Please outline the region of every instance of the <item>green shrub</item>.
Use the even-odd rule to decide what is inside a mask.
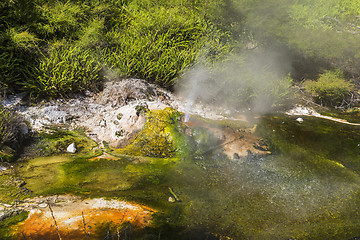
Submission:
[[[327,71],[319,76],[318,81],[309,80],[305,81],[304,84],[306,90],[312,93],[313,97],[319,102],[323,105],[333,106],[341,104],[343,100],[350,96],[351,91],[354,89],[354,85],[350,82],[344,79],[343,73],[339,69],[334,71]]]
[[[85,4],[75,3],[71,1],[48,1],[48,3],[38,4],[37,6],[37,10],[39,14],[38,21],[34,24],[38,33],[45,38],[49,39],[54,37],[58,39],[63,38],[76,38],[76,34],[82,24],[87,21],[87,16],[86,12],[89,7]]]
[[[7,109],[0,105],[0,148],[5,144],[13,145],[19,141],[21,137],[21,131],[20,126],[22,122],[23,122],[21,117],[13,111]]]
[[[218,31],[213,27],[202,20],[195,15],[190,16],[191,12],[186,15],[178,9],[166,9],[162,7],[157,7],[150,10],[138,10],[131,12],[132,19],[128,24],[125,30],[114,29],[105,35],[110,47],[102,50],[101,54],[105,64],[122,76],[134,76],[152,81],[166,87],[170,87],[174,84],[175,78],[182,74],[184,70],[188,68],[201,58],[206,61],[218,58],[224,53],[229,52],[229,46],[221,42],[220,39],[224,34]]]
[[[28,92],[33,98],[44,97],[58,97],[67,96],[71,93],[97,89],[102,80],[101,66],[105,66],[118,75],[125,77],[136,77],[145,79],[166,87],[172,87],[177,79],[187,69],[201,60],[210,63],[222,57],[226,53],[230,51],[230,44],[224,42],[230,39],[228,35],[220,31],[209,21],[205,20],[205,12],[216,5],[210,1],[185,1],[180,0],[170,1],[139,0],[125,1],[111,0],[99,1],[87,0],[83,1],[73,0],[46,1],[42,0],[30,1],[21,0],[13,1],[8,0],[0,6],[0,29],[5,34],[0,34],[0,72],[0,88]]]
[[[100,47],[103,43],[102,42],[104,26],[104,19],[100,19],[96,18],[94,20],[90,22],[87,26],[80,31],[81,35],[79,39],[75,44],[79,47],[83,48],[84,49]]]
[[[75,47],[68,47],[64,46],[64,47],[55,48],[51,49],[48,55],[43,56],[35,73],[35,78],[31,81],[24,83],[24,89],[30,93],[32,97],[48,97],[52,98],[57,97],[66,97],[73,93],[78,93],[87,90],[95,91],[98,90],[101,84],[101,72],[102,68],[97,61],[95,61],[90,50],[85,50]]]
[[[37,40],[33,35],[26,31],[19,32],[14,29],[11,29],[0,35],[0,90],[12,92],[20,89],[23,81],[32,77],[32,69],[35,67],[34,64],[37,54],[34,50],[34,46]]]

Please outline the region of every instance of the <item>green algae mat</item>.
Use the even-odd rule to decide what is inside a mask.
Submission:
[[[304,117],[304,123],[300,124],[292,117],[280,115],[265,116],[259,119],[256,133],[265,140],[273,153],[262,156],[251,154],[235,160],[228,159],[221,148],[214,149],[213,145],[215,137],[205,131],[192,130],[207,136],[185,135],[179,114],[175,111],[165,110],[164,115],[160,116],[161,112],[153,112],[144,130],[133,144],[122,150],[115,150],[116,159],[96,159],[72,156],[52,156],[33,159],[23,164],[18,173],[26,182],[33,195],[50,195],[70,193],[86,197],[100,197],[113,198],[135,202],[157,209],[157,213],[153,216],[154,226],[133,239],[149,239],[145,237],[162,235],[160,239],[205,239],[206,236],[216,240],[226,236],[230,239],[349,239],[360,236],[360,128],[317,118]],[[156,129],[158,137],[152,138],[149,129]],[[168,147],[170,151],[160,154],[163,149]],[[150,147],[141,148],[147,141]],[[203,151],[208,148],[212,151]]]

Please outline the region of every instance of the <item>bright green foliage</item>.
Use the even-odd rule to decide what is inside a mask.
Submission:
[[[156,110],[148,112],[147,119],[143,130],[139,134],[133,143],[122,149],[115,150],[115,154],[122,154],[136,156],[142,156],[164,158],[168,158],[175,157],[180,153],[178,153],[182,140],[181,142],[182,135],[179,131],[179,126],[181,117],[180,113],[175,110],[170,108],[167,108],[163,110]]]
[[[312,28],[319,29],[319,28],[340,30],[343,31],[357,30],[355,24],[357,24],[357,17],[360,13],[360,1],[357,0],[353,1],[349,1],[336,0],[332,1],[320,0],[315,1],[311,0],[303,0],[299,1],[291,7],[290,16],[300,24],[308,28]]]
[[[285,51],[295,70],[296,79],[310,78],[319,73],[321,69],[339,68],[356,76],[360,62],[359,25],[359,1],[291,0],[232,0],[210,1],[180,0],[168,1],[142,0],[117,1],[113,0],[99,1],[91,0],[81,1],[53,0],[15,1],[5,0],[0,5],[0,42],[1,46],[0,57],[0,88],[10,91],[25,91],[36,97],[52,97],[67,96],[74,92],[80,92],[85,89],[96,90],[106,73],[98,71],[100,67],[121,77],[134,77],[143,78],[169,88],[173,87],[188,69],[200,64],[210,66],[215,62],[227,60],[229,53],[243,53],[245,45],[251,49],[268,47],[277,52]],[[82,70],[72,67],[74,62],[82,62],[85,66]],[[240,95],[252,95],[251,89],[244,87]],[[309,58],[322,66],[313,65],[306,69]],[[90,76],[89,80],[84,81],[84,76]],[[58,54],[60,61],[55,60]],[[257,77],[248,76],[252,79]]]
[[[313,96],[323,104],[328,105],[337,105],[339,104],[348,97],[350,93],[354,88],[353,84],[345,80],[341,71],[337,70],[338,71],[327,71],[319,76],[317,81],[308,80],[304,82],[305,88],[313,94]]]
[[[105,26],[103,25],[105,24],[104,19],[100,19],[96,18],[91,22],[90,22],[88,26],[81,30],[81,35],[79,39],[75,44],[81,48],[86,48],[84,49],[90,48],[99,47],[103,44],[102,43],[101,39],[103,38],[102,34]]]
[[[242,58],[236,56],[230,61],[219,65],[216,69],[212,68],[209,69],[208,79],[203,86],[197,88],[210,89],[208,94],[213,104],[226,107],[244,110],[250,108],[258,112],[265,112],[275,108],[280,108],[290,104],[291,92],[292,78],[281,71],[277,71],[276,67],[271,66],[272,62],[264,61],[259,58],[267,58],[261,54],[256,57],[247,57],[243,54]],[[186,87],[190,90],[194,85],[189,83]],[[201,92],[199,92],[199,98],[201,98]]]
[[[336,67],[355,74],[359,73],[357,66],[360,60],[359,24],[358,20],[359,10],[359,1],[346,1],[336,0],[332,1],[318,0],[258,0],[252,1],[240,0],[232,0],[235,6],[234,10],[242,17],[245,26],[254,38],[258,45],[270,48],[276,47],[275,51],[283,51],[290,52],[297,72],[299,81],[308,75],[314,75],[320,72],[324,65],[327,68]],[[314,60],[314,64],[306,65],[306,63]]]
[[[10,29],[2,35],[0,33],[0,90],[4,91],[8,90],[12,91],[21,89],[22,83],[26,77],[27,80],[32,77],[33,68],[35,67],[35,63],[36,55],[33,48],[37,40],[33,35],[26,31],[22,32],[18,32],[14,29]],[[3,92],[0,95],[1,96]]]
[[[154,7],[148,10],[144,9],[140,10],[136,9],[129,12],[131,19],[128,23],[125,32],[119,29],[115,29],[106,33],[107,41],[111,47],[107,48],[102,51],[103,58],[106,66],[116,70],[121,76],[130,76],[134,75],[141,78],[150,80],[167,87],[172,86],[176,77],[180,75],[200,58],[205,61],[210,61],[214,58],[220,58],[222,54],[229,51],[229,46],[221,43],[220,38],[224,35],[210,26],[204,21],[200,19],[192,12],[186,13],[177,8]]]
[[[37,136],[38,142],[31,147],[33,148],[29,154],[37,156],[48,156],[56,154],[61,154],[66,153],[66,149],[71,143],[75,143],[77,150],[77,155],[82,154],[91,156],[97,153],[91,149],[97,146],[96,142],[95,142],[85,135],[85,134],[81,128],[75,131],[65,130],[58,128],[48,129],[48,132],[42,132]]]
[[[99,87],[101,83],[101,65],[93,59],[89,50],[82,51],[78,48],[74,47],[62,47],[51,49],[49,55],[45,56],[41,59],[38,67],[35,72],[36,78],[28,82],[24,83],[24,89],[31,93],[32,96],[37,97],[65,97],[73,93],[84,92],[82,91],[89,90],[96,91]]]
[[[36,23],[36,26],[39,33],[47,37],[55,36],[58,38],[64,37],[68,38],[72,38],[81,25],[86,19],[86,15],[85,11],[87,10],[88,6],[84,4],[79,4],[69,1],[58,1],[46,3],[46,1],[42,4],[37,5],[37,9],[43,21]]]
[[[54,1],[37,0],[31,1],[18,0],[5,2],[0,5],[0,12],[4,14],[0,21],[0,27],[6,33],[0,35],[0,40],[4,53],[0,52],[0,70],[4,70],[5,74],[0,77],[1,88],[27,92],[33,97],[62,97],[85,90],[96,90],[101,83],[104,74],[100,72],[100,68],[108,68],[122,77],[140,77],[167,87],[173,87],[176,78],[200,59],[209,60],[220,59],[223,54],[229,51],[229,45],[225,43],[227,36],[215,28],[213,24],[205,20],[205,11],[214,8],[214,4],[206,4],[202,1],[133,1],[95,1],[91,0],[83,1],[68,1],[64,0]]]
[[[27,49],[31,48],[40,40],[36,38],[34,34],[26,30],[21,32],[18,32],[16,29],[12,28],[9,30],[10,41],[13,43],[14,47],[22,48]]]

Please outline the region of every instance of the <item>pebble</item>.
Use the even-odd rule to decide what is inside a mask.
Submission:
[[[71,143],[67,148],[67,152],[71,153],[75,153],[77,150],[76,144],[75,143]]]
[[[299,123],[303,123],[304,122],[303,118],[298,118],[295,120]]]

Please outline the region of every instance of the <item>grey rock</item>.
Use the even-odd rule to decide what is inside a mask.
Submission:
[[[68,116],[68,114],[64,111],[59,109],[58,106],[48,106],[50,107],[45,107],[43,110],[44,117],[46,118],[52,123],[58,124],[65,123]]]

